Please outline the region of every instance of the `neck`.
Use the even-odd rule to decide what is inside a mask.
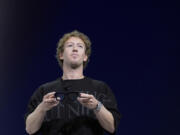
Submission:
[[[63,68],[63,74],[62,78],[63,80],[78,79],[83,79],[84,78],[83,71],[83,66],[80,66],[74,69],[68,66],[67,67],[64,63]]]

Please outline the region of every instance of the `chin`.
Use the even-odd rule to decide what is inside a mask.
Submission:
[[[75,69],[81,66],[81,64],[77,63],[72,63],[71,66],[71,68]]]
[[[81,66],[83,63],[79,63],[75,62],[73,63],[71,63],[71,68],[75,69]]]

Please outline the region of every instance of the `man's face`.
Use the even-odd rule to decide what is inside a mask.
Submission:
[[[82,65],[83,65],[83,61],[86,61],[87,59],[87,55],[85,53],[85,48],[86,50],[84,42],[79,38],[77,37],[71,37],[65,42],[64,47],[64,52],[60,54],[60,59],[63,60],[63,64],[69,65],[73,68],[76,68]]]

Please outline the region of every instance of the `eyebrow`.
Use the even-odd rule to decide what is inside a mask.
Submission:
[[[79,45],[84,45],[85,47],[85,44],[83,43],[76,43]],[[74,42],[66,42],[66,44],[73,43],[74,45]]]
[[[76,43],[79,45],[86,45],[83,43]]]

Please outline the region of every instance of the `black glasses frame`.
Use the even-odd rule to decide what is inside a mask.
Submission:
[[[78,91],[72,91],[68,92],[56,92],[55,95],[56,100],[58,100],[58,96],[60,99],[60,101],[62,101],[66,99],[68,99],[72,101],[74,101],[78,98],[76,97],[80,97],[80,92]]]

